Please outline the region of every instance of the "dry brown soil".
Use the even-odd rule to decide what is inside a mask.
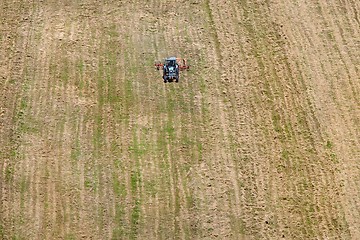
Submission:
[[[0,0],[0,239],[213,239],[360,239],[360,0],[168,0],[125,0],[119,1],[71,0]],[[192,67],[191,71],[181,73],[180,83],[163,84],[161,74],[153,68],[154,61],[171,55],[187,58]]]

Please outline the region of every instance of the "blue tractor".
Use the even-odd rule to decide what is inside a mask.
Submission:
[[[164,64],[159,62],[155,63],[155,66],[159,71],[162,67],[163,73],[163,77],[164,83],[175,81],[175,82],[179,82],[179,71],[182,70],[186,70],[190,69],[186,62],[186,59],[184,59],[173,57],[169,57],[164,60]]]
[[[163,67],[163,77],[164,83],[169,82],[175,80],[175,82],[178,82],[179,80],[179,66],[177,62],[175,57],[170,57],[165,60],[165,63]]]

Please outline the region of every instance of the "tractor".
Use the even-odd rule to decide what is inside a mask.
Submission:
[[[187,70],[189,69],[189,65],[187,65],[186,60],[187,59],[183,59],[174,57],[170,57],[165,59],[163,63],[159,62],[155,63],[155,66],[157,70],[163,69],[163,77],[164,83],[171,82],[175,80],[175,82],[179,82],[179,71],[182,70]]]

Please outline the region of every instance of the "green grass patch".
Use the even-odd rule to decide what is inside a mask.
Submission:
[[[289,160],[289,158],[290,154],[288,150],[283,150],[281,154],[281,158],[285,160]]]
[[[203,159],[202,158],[203,152],[203,146],[202,142],[199,141],[196,143],[198,156],[199,160]]]
[[[98,187],[98,184],[97,179],[91,179],[87,178],[86,180],[85,178],[84,185],[84,186],[86,189],[96,191]]]
[[[139,171],[133,171],[131,174],[130,178],[131,182],[130,180],[131,186],[131,191],[134,193],[136,193],[138,186],[138,185],[141,181],[141,176]]]
[[[297,119],[300,126],[302,126],[302,128],[307,128],[304,126],[307,126],[306,113],[304,111],[300,110],[299,110],[297,115]]]
[[[286,136],[289,140],[293,135],[293,130],[292,126],[290,122],[286,122],[284,125],[284,130],[286,134]]]
[[[175,138],[175,129],[172,123],[170,122],[168,122],[164,128],[165,133],[169,136],[171,140],[174,140]]]
[[[140,208],[140,200],[136,199],[135,202],[135,204],[132,210],[131,215],[131,228],[130,239],[136,239],[137,234],[139,226],[140,220],[141,209]]]
[[[108,29],[107,34],[112,38],[119,38],[120,36],[120,35],[117,29],[117,25],[116,24],[112,24]]]
[[[4,228],[2,224],[0,224],[0,239],[4,239],[5,232]]]
[[[62,81],[65,85],[67,84],[70,78],[69,67],[69,63],[68,59],[64,58],[66,59],[63,59],[63,65],[60,73],[60,77]]]
[[[114,159],[114,166],[118,169],[120,169],[122,167],[122,163],[121,158],[118,157]]]
[[[333,147],[333,143],[329,140],[327,140],[326,145],[325,145],[327,149],[332,149]]]
[[[104,65],[102,61],[99,61],[99,66],[97,75],[97,79],[98,97],[98,104],[100,108],[104,105],[105,102],[104,89],[105,82],[104,77],[104,71],[105,73]]]
[[[331,161],[335,163],[338,163],[338,159],[336,154],[334,153],[330,153],[329,156]]]
[[[95,154],[96,156],[98,155],[100,150],[103,145],[104,141],[104,137],[103,122],[104,120],[100,109],[99,111],[95,117],[95,126],[93,138],[95,150]]]
[[[145,143],[139,143],[135,142],[130,146],[129,147],[129,151],[133,153],[136,158],[141,156],[145,154],[148,150],[148,145]]]
[[[149,181],[145,181],[144,184],[144,188],[147,194],[151,196],[151,197],[155,197],[158,191],[156,182],[153,180]]]
[[[25,196],[25,192],[28,191],[29,185],[28,181],[27,181],[25,176],[22,176],[20,183],[20,199],[21,197],[20,202],[21,208],[24,208]]]
[[[73,145],[71,149],[71,152],[70,157],[73,163],[79,162],[77,161],[80,159],[81,151],[80,146],[80,142],[78,138],[79,137],[77,137],[74,144]]]
[[[112,232],[112,240],[124,239],[126,233],[125,231],[125,227],[124,227],[126,224],[124,220],[125,211],[123,205],[118,203],[116,203],[115,206],[115,222],[116,226],[114,228]]]
[[[12,181],[13,180],[14,170],[15,172],[14,167],[12,164],[10,164],[6,166],[5,171],[5,181],[8,182]]]
[[[332,141],[328,140],[327,140],[325,145],[325,149],[326,148],[328,153],[327,154],[330,160],[334,163],[338,163],[338,158],[335,152],[333,151],[334,147],[334,143]]]
[[[25,240],[25,238],[18,235],[19,234],[14,234],[11,238],[11,240]]]
[[[281,120],[280,114],[276,112],[273,112],[272,115],[272,119],[274,130],[279,133],[283,132],[282,131]]]
[[[126,188],[125,184],[122,184],[114,174],[113,181],[113,190],[114,192],[117,197],[125,197],[126,195]]]
[[[82,90],[83,89],[85,84],[83,80],[82,79],[84,75],[85,66],[83,60],[79,59],[76,64],[77,73],[77,77],[75,83],[75,85],[80,89],[78,90]]]
[[[37,133],[40,131],[39,128],[40,123],[33,118],[32,116],[28,116],[27,111],[28,107],[29,109],[28,102],[28,97],[25,96],[21,98],[18,111],[17,112],[14,121],[15,121],[17,126],[16,132],[19,136],[20,135],[24,133]],[[24,84],[24,89],[28,89],[29,88],[28,84]]]
[[[234,233],[235,233],[234,239],[236,239],[244,235],[246,231],[245,224],[245,223],[241,218],[237,218],[234,214],[230,214],[229,219],[230,217],[230,226],[233,232]]]
[[[64,239],[67,240],[76,240],[76,238],[74,234],[70,233],[66,234]]]

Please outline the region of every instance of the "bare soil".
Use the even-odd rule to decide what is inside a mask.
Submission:
[[[103,1],[88,0],[74,1],[5,1],[0,1],[0,239],[282,239],[360,239],[360,3],[354,0],[303,1],[242,0],[236,1],[203,0]],[[181,73],[179,83],[164,84],[152,63],[168,56],[186,57],[191,65],[191,71]]]

